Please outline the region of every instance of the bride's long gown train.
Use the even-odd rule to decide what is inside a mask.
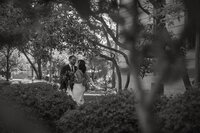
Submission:
[[[72,93],[73,97],[73,98],[76,102],[79,106],[80,105],[84,104],[84,97],[83,96],[85,91],[85,87],[80,83],[75,83],[73,89]]]

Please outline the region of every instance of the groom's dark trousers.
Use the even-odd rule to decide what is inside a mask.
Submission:
[[[75,75],[71,75],[68,73],[74,73],[77,69],[76,65],[75,67],[74,65],[74,70],[75,68],[74,72],[72,70],[69,64],[68,64],[64,66],[63,66],[60,73],[60,88],[61,90],[65,90],[66,91],[69,84],[70,87],[72,91],[73,89],[73,84],[74,86],[73,80],[73,76]]]

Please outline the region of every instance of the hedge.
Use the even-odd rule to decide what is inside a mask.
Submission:
[[[93,102],[83,106],[75,110],[66,112],[62,118],[58,121],[57,122],[57,128],[59,133],[75,133],[79,132],[84,133],[109,133],[113,132],[118,133],[131,133],[138,132],[138,123],[137,116],[135,112],[134,100],[133,96],[129,93],[127,92],[122,93],[124,94],[111,95],[105,96],[99,101]]]
[[[60,92],[50,84],[46,83],[33,83],[29,84],[16,84],[4,87],[3,89],[0,89],[0,94],[1,100],[7,101],[11,101],[22,110],[27,114],[28,119],[34,120],[33,119],[39,120],[45,123],[51,127],[55,127],[54,122],[60,118],[67,110],[70,110],[75,109],[76,105],[74,101],[71,98],[71,97],[62,92]]]
[[[163,107],[158,114],[160,117],[160,122],[162,123],[162,127],[161,130],[165,133],[199,133],[200,131],[200,112],[199,114],[200,108],[200,90],[198,89],[191,89],[193,90],[186,91],[184,94],[176,96],[175,97],[170,99]]]
[[[135,110],[135,106],[134,97],[131,93],[127,92],[123,92],[122,94],[110,95],[99,97],[95,100],[92,100],[84,105],[77,108],[75,102],[68,96],[64,93],[59,91],[53,86],[49,84],[45,83],[34,83],[25,85],[26,84],[13,85],[7,86],[0,90],[0,94],[1,100],[8,101],[12,101],[17,107],[22,109],[27,115],[30,120],[37,120],[45,122],[48,127],[51,127],[53,132],[58,133],[75,133],[79,132],[84,133],[108,133],[112,132],[119,133],[136,133],[140,132],[138,122],[137,115]],[[200,89],[193,89],[193,90],[187,91],[183,94],[173,97],[162,97],[158,99],[154,105],[153,111],[158,117],[158,123],[157,127],[159,127],[163,133],[200,133]],[[0,131],[8,133],[8,129],[4,128],[2,121],[0,121]],[[0,112],[1,115],[1,109]]]

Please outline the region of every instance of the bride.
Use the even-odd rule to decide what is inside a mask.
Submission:
[[[75,73],[75,78],[73,90],[72,92],[73,98],[76,102],[79,106],[80,105],[84,104],[84,100],[83,96],[86,89],[84,85],[84,83],[88,81],[89,79],[88,74],[87,76],[85,62],[84,60],[79,60],[78,63],[78,68],[76,72]]]

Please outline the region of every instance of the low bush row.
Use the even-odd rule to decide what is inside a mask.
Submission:
[[[102,97],[92,101],[90,97],[90,102],[78,108],[72,99],[64,93],[57,90],[52,85],[44,83],[33,83],[35,84],[21,85],[11,85],[4,88],[0,90],[0,94],[1,98],[5,100],[8,99],[15,102],[19,106],[29,114],[38,120],[43,121],[55,129],[52,131],[55,133],[106,133],[114,132],[117,133],[136,133],[140,132],[139,128],[137,115],[135,109],[134,95],[128,92],[123,92],[122,94],[102,96]],[[196,133],[200,132],[200,90],[195,89],[186,92],[183,94],[173,97],[162,97],[156,101],[153,110],[158,116],[158,122],[162,132],[167,133]],[[0,125],[0,129],[2,128]]]
[[[124,93],[119,95],[111,95],[103,97],[102,96],[102,100],[91,103],[81,107],[73,111],[69,111],[65,113],[63,117],[57,122],[57,129],[59,129],[59,133],[67,132],[72,133],[80,132],[87,133],[111,133],[109,132],[124,133],[124,132],[129,133],[140,132],[136,113],[135,109],[135,105],[133,97],[130,93]],[[199,114],[200,106],[200,89],[192,89],[194,90],[187,91],[183,94],[172,97],[164,97],[166,96],[161,97],[155,102],[154,106],[153,111],[158,117],[158,126],[163,133],[200,133],[200,112]]]
[[[4,87],[3,89],[0,89],[0,94],[1,100],[8,101],[9,101],[17,105],[17,108],[20,109],[25,112],[28,118],[32,120],[35,119],[39,120],[48,125],[51,127],[55,127],[54,125],[54,121],[58,120],[67,110],[70,110],[75,109],[76,104],[75,103],[70,97],[63,93],[57,90],[51,84],[45,83],[33,83],[31,84],[16,84]]]
[[[59,131],[57,132],[61,133],[65,132],[70,133],[79,133],[77,132],[86,133],[110,133],[114,132],[117,133],[138,132],[138,126],[137,117],[135,111],[133,96],[126,92],[123,93],[119,95],[113,95],[103,96],[101,100],[87,104],[75,110],[66,112],[62,118],[58,121],[57,120],[57,124]]]
[[[194,90],[187,91],[183,94],[179,95],[169,99],[166,103],[162,105],[162,109],[158,112],[158,114],[160,117],[160,122],[162,126],[161,130],[165,133],[200,133],[200,112],[199,114],[200,106],[200,89],[192,89]]]

